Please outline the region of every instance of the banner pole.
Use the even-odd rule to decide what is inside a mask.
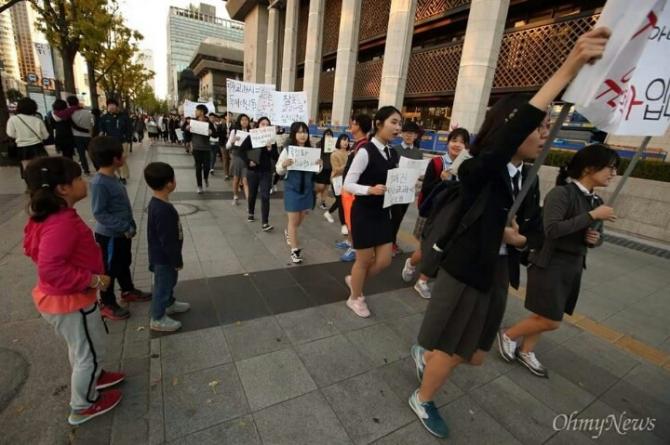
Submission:
[[[523,184],[522,188],[514,201],[507,218],[507,226],[511,224],[525,197],[528,193],[533,185],[535,180],[538,175],[540,167],[542,166],[551,148],[553,142],[560,130],[563,123],[566,119],[571,107],[573,104],[569,102],[565,102],[562,106],[557,118],[550,130],[541,152],[535,160]]]
[[[640,158],[642,154],[646,149],[651,139],[651,136],[645,136],[640,146],[631,160],[627,168],[609,199],[607,205],[613,207],[614,203],[618,197],[625,183],[628,179],[632,173]]]

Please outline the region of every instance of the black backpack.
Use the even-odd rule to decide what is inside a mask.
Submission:
[[[463,201],[462,184],[458,181],[444,181],[430,193],[430,211],[422,233],[421,246],[422,258],[420,272],[430,277],[434,278],[437,274],[445,252],[449,250],[455,239],[463,233],[481,216],[490,192],[490,185],[486,185],[482,190],[474,203],[467,211],[463,214]],[[436,244],[442,252],[438,251],[433,248]]]

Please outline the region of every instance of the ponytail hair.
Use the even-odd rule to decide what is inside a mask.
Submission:
[[[57,185],[69,185],[83,174],[81,168],[76,162],[64,157],[41,157],[30,162],[26,168],[24,174],[30,196],[30,200],[28,206],[31,219],[36,222],[42,222],[49,216],[67,207],[67,203],[56,191]]]
[[[620,158],[617,152],[609,147],[607,144],[600,143],[596,143],[587,146],[578,151],[570,160],[559,169],[559,173],[556,180],[556,185],[563,185],[567,184],[569,178],[574,179],[578,179],[585,175],[587,170],[599,171],[607,167],[618,167],[620,163]]]

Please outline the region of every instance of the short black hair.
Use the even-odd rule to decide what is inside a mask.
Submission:
[[[91,140],[88,147],[89,154],[94,164],[100,167],[107,167],[112,165],[115,159],[121,158],[123,155],[123,147],[121,142],[109,136],[97,136]]]
[[[199,110],[203,112],[203,114],[207,115],[208,111],[208,109],[205,105],[201,104],[199,104],[196,106],[196,110]]]
[[[52,107],[52,109],[56,111],[61,111],[66,109],[67,107],[67,102],[61,99],[57,99],[53,102]]]
[[[66,98],[67,103],[71,106],[75,106],[79,104],[79,100],[76,95],[71,95]]]
[[[16,112],[18,114],[29,115],[33,115],[37,113],[38,108],[36,102],[32,99],[28,97],[23,97],[17,101]]]
[[[175,173],[173,168],[169,164],[162,162],[151,162],[144,168],[144,177],[147,184],[152,190],[160,191],[170,182],[175,181]]]
[[[414,122],[409,120],[406,120],[403,125],[402,128],[402,132],[411,132],[419,134],[420,133],[420,129],[418,125]]]
[[[449,133],[448,137],[447,142],[449,142],[458,137],[462,138],[465,146],[469,148],[470,140],[470,135],[468,131],[464,128],[456,128]]]
[[[361,113],[362,114],[355,115],[352,120],[360,127],[363,132],[367,134],[371,131],[372,127],[372,119],[367,114]]]
[[[119,105],[117,100],[113,98],[108,98],[106,102],[107,105],[113,104],[117,106]]]

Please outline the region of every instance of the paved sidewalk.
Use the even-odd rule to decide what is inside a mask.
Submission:
[[[147,269],[146,222],[144,210],[150,196],[141,178],[142,167],[151,160],[162,160],[175,166],[178,186],[173,198],[182,216],[185,235],[184,266],[176,296],[192,303],[192,311],[181,316],[185,327],[181,333],[159,336],[148,332],[148,303],[131,305],[132,318],[123,322],[111,322],[106,367],[125,370],[130,378],[122,385],[124,400],[114,412],[74,429],[67,425],[69,370],[65,346],[35,311],[29,292],[35,280],[32,264],[22,255],[23,188],[14,169],[1,169],[0,226],[0,286],[6,309],[0,313],[0,348],[18,353],[29,365],[22,388],[4,409],[0,406],[0,443],[88,444],[205,443],[243,444],[434,443],[406,404],[408,395],[417,385],[409,348],[415,339],[426,303],[399,278],[402,257],[365,289],[374,316],[367,320],[358,319],[343,304],[348,292],[342,280],[349,266],[339,262],[334,243],[341,239],[338,224],[328,224],[317,209],[300,229],[306,264],[292,267],[282,233],[286,223],[281,193],[272,197],[270,222],[276,227],[274,233],[262,233],[259,223],[246,223],[246,205],[232,206],[230,185],[217,170],[207,195],[196,195],[192,159],[176,146],[136,147],[130,159],[131,177],[128,188],[140,233],[134,244],[134,276],[137,287],[149,290],[152,278]],[[452,431],[450,443],[670,443],[670,276],[666,259],[607,243],[590,253],[577,317],[543,339],[536,353],[551,372],[550,380],[535,378],[519,365],[506,364],[493,352],[481,368],[460,367],[437,401]],[[612,425],[594,440],[593,433],[554,430],[572,412],[579,419],[616,417],[656,419],[654,431],[616,433]],[[510,324],[526,313],[521,300],[510,295],[505,323]],[[417,211],[411,208],[402,227],[401,248],[412,250],[408,235],[412,230]],[[78,205],[79,214],[92,223],[88,199]]]

